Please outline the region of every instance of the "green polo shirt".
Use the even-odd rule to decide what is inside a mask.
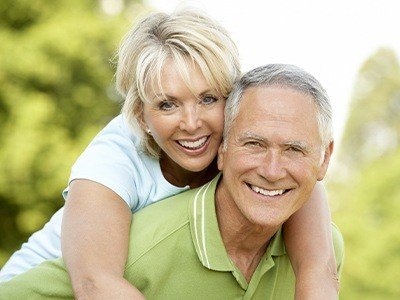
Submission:
[[[214,195],[219,176],[211,182],[199,188],[182,193],[150,206],[135,214],[131,227],[129,254],[125,271],[125,278],[138,288],[149,299],[294,299],[295,277],[285,250],[283,239],[280,229],[272,238],[267,249],[249,283],[247,283],[243,275],[231,261],[225,249],[218,227],[214,201]],[[0,299],[14,298],[41,299],[67,299],[73,297],[70,281],[62,260],[45,262],[45,263],[0,285]],[[342,265],[343,251],[343,240],[337,228],[333,225],[333,236],[337,261],[340,270]]]

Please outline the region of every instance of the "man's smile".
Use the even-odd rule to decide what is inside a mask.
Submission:
[[[268,189],[262,188],[258,186],[247,183],[246,184],[250,189],[256,193],[266,196],[268,196],[273,197],[282,195],[291,190],[292,189]]]

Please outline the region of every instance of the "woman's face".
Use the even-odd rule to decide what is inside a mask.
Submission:
[[[181,77],[173,61],[168,61],[163,68],[161,75],[161,88],[156,86],[153,92],[149,94],[151,98],[151,103],[144,103],[144,110],[143,114],[144,120],[154,139],[164,153],[163,159],[165,164],[179,167],[192,172],[198,172],[204,170],[213,160],[217,154],[222,138],[223,128],[225,99],[210,87],[207,83],[200,70],[196,67],[189,69],[190,90]]]

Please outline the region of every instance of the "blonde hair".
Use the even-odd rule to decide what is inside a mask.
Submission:
[[[185,8],[171,14],[161,13],[154,13],[150,15],[129,31],[122,41],[118,53],[118,62],[116,74],[116,86],[118,91],[125,99],[122,112],[141,139],[143,150],[155,157],[159,157],[160,149],[151,136],[145,132],[145,125],[143,119],[143,102],[149,101],[148,92],[152,84],[157,83],[160,87],[161,79],[161,71],[167,60],[172,59],[186,83],[189,84],[188,75],[190,66],[197,65],[201,71],[208,84],[223,97],[227,98],[233,86],[234,81],[240,74],[240,67],[237,49],[235,45],[224,28],[205,14],[197,10]]]

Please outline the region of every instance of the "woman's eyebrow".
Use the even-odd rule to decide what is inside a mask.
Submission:
[[[167,93],[160,93],[162,92],[158,93],[153,96],[153,101],[156,98],[162,98],[160,99],[166,98],[172,100],[176,100],[179,98],[171,95]],[[198,93],[198,96],[202,97],[203,96],[210,93],[214,94],[217,92],[213,90],[208,88]]]
[[[165,100],[163,99],[173,100],[177,100],[177,98],[173,96],[169,95],[165,93],[158,93],[153,96],[152,100],[156,99],[160,99]]]
[[[204,96],[206,94],[210,94],[210,93],[214,94],[217,92],[213,89],[208,88],[206,89],[198,94],[200,95],[198,96]]]

